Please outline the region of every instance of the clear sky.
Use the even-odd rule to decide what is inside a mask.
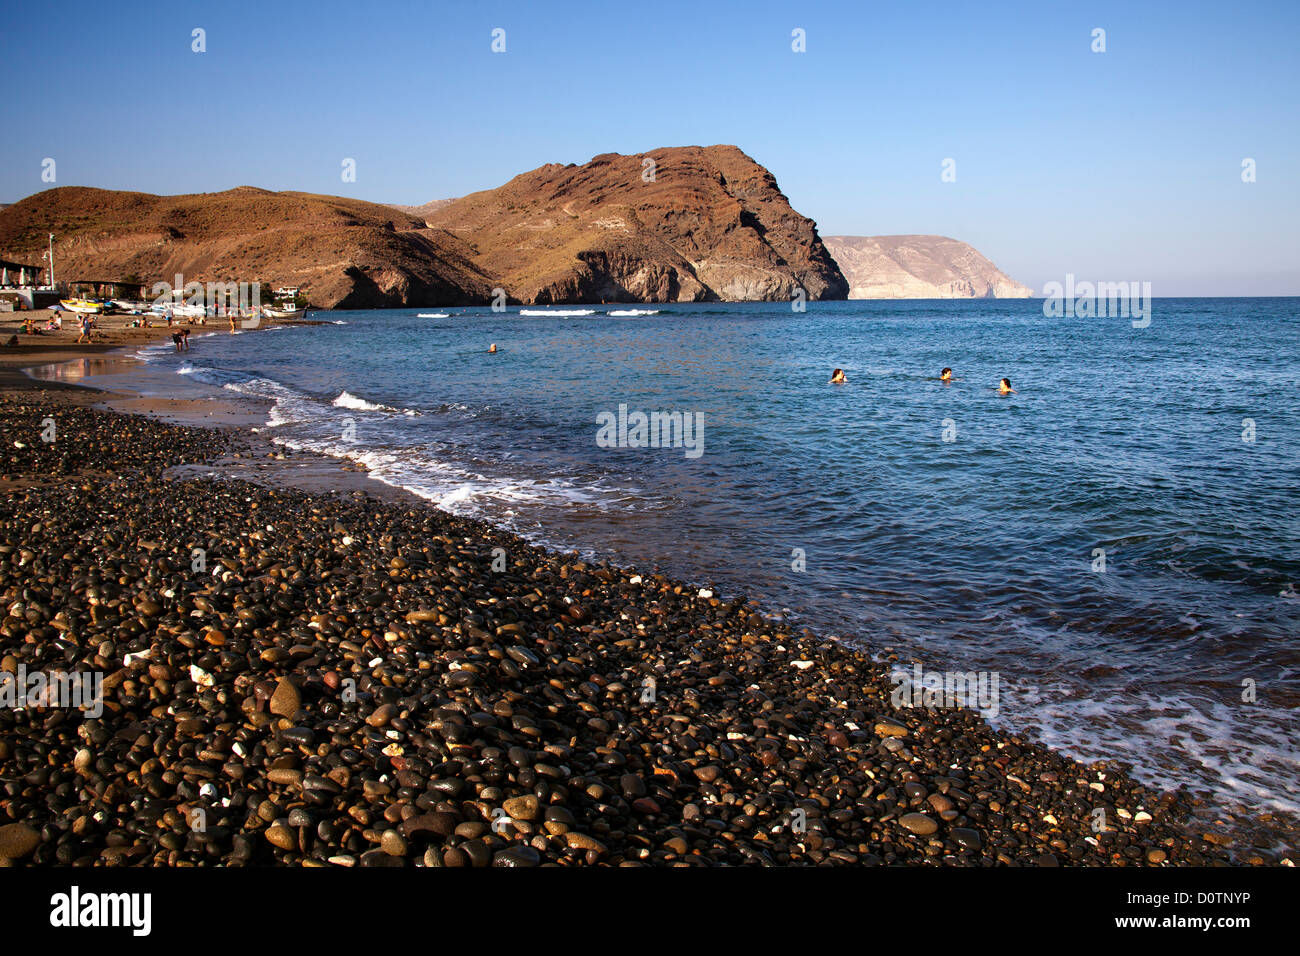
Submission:
[[[243,184],[414,204],[488,188],[546,162],[583,162],[602,152],[635,153],[670,145],[734,143],[771,170],[796,209],[816,220],[823,235],[934,233],[969,241],[1009,274],[1037,289],[1072,272],[1078,279],[1152,281],[1154,295],[1300,295],[1300,2],[877,2],[767,2],[564,0],[518,2],[263,2],[19,3],[3,0],[6,52],[0,114],[0,201],[13,201],[43,189],[42,160],[54,158],[57,183],[165,193],[217,191]],[[505,53],[491,52],[493,29],[505,29]],[[356,182],[341,181],[345,158],[356,160]],[[806,31],[806,53],[791,50],[794,29]],[[1256,182],[1242,182],[1242,161],[1256,162]],[[206,53],[192,52],[196,27],[205,30]],[[1105,29],[1105,53],[1092,52],[1095,28]],[[954,159],[955,182],[942,182],[943,160]]]

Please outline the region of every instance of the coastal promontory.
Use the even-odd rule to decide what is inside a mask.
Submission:
[[[896,235],[892,236],[827,236],[823,241],[850,284],[849,299],[984,298],[1029,298],[1034,291],[1000,271],[991,261],[967,243],[943,236],[923,235]]]
[[[546,165],[516,177],[505,185],[439,205],[426,214],[428,225],[451,233],[475,248],[474,266],[498,278],[512,297],[528,303],[591,302],[766,301],[846,298],[849,286],[818,235],[815,223],[793,209],[770,172],[733,145],[665,148],[634,155],[603,154],[582,165]]]

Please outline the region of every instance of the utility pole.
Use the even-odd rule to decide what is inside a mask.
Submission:
[[[49,254],[50,268],[49,285],[52,290],[55,289],[54,255],[53,250],[54,233],[49,233]]]

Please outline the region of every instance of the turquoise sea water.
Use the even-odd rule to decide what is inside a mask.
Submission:
[[[379,480],[405,486],[453,511],[490,518],[547,543],[719,585],[880,654],[892,650],[934,669],[996,672],[1000,677],[998,724],[1031,732],[1079,757],[1127,759],[1152,784],[1200,790],[1218,803],[1296,812],[1300,718],[1300,465],[1300,299],[1157,299],[1147,329],[1122,318],[1044,318],[1041,300],[812,303],[802,315],[781,304],[644,306],[655,314],[610,315],[631,306],[591,306],[585,316],[456,309],[318,313],[329,325],[194,339],[190,354],[148,350],[150,381],[189,391],[268,402],[269,434],[287,444],[365,461]],[[690,458],[684,448],[601,448],[598,415],[630,411],[682,412],[703,423],[702,454]],[[1007,375],[1019,394],[1000,398],[992,388]],[[826,384],[834,367],[847,371],[847,385]],[[942,367],[953,367],[957,381],[937,382]]]

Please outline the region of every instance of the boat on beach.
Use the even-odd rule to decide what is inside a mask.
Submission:
[[[102,314],[105,309],[105,303],[97,300],[74,298],[70,299],[60,300],[60,304],[65,310],[80,314]]]
[[[163,302],[152,305],[149,310],[153,314],[165,317],[169,311],[174,319],[203,318],[208,314],[205,306],[198,304],[175,304]]]

